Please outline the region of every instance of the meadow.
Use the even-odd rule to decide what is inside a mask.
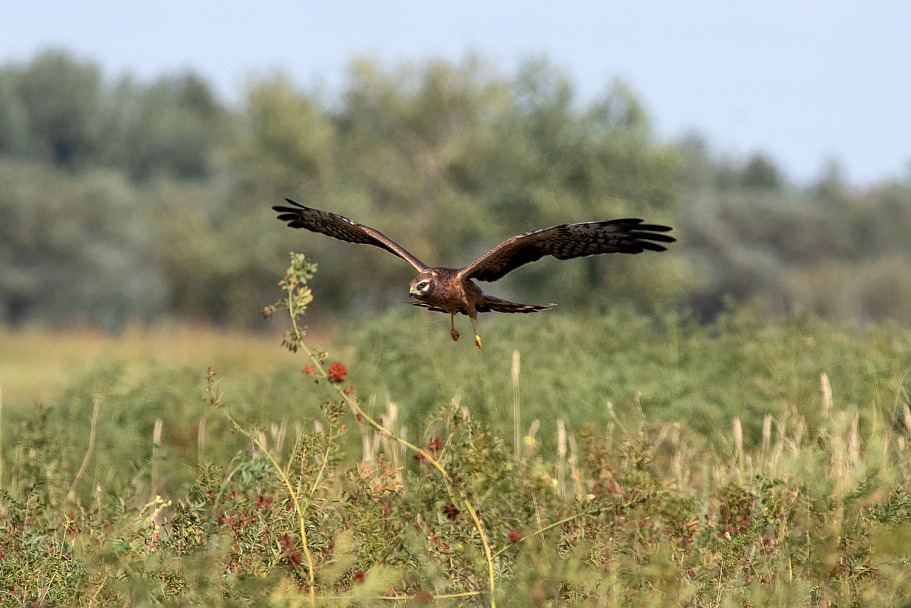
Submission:
[[[637,313],[623,307],[595,315],[561,307],[538,316],[483,316],[481,352],[467,339],[452,343],[445,316],[407,308],[310,336],[304,329],[312,268],[299,258],[284,279],[282,294],[260,336],[202,327],[130,328],[117,337],[92,332],[0,331],[0,606],[405,606],[901,606],[911,602],[911,416],[907,375],[911,369],[911,331],[899,325],[839,326],[807,314],[769,321],[747,307],[732,307],[707,325],[676,312]]]

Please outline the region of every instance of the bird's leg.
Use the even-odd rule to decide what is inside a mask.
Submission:
[[[451,313],[451,336],[454,342],[458,340],[460,335],[458,331],[455,329],[454,324],[455,313]]]
[[[481,349],[482,345],[480,336],[478,335],[476,317],[474,316],[469,316],[475,336],[475,342],[478,348]]]

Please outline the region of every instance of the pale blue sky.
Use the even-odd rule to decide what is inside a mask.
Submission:
[[[911,179],[911,2],[900,0],[791,0],[682,2],[678,0],[563,1],[546,3],[529,0],[435,2],[426,0],[284,2],[269,0],[255,2],[172,0],[138,3],[115,0],[0,2],[0,61],[24,61],[53,44],[101,64],[110,78],[128,70],[145,79],[190,67],[208,79],[225,98],[236,102],[249,75],[281,68],[304,86],[338,83],[352,57],[367,55],[388,63],[438,57],[460,60],[469,49],[477,52],[507,73],[524,57],[544,55],[573,77],[583,103],[606,90],[613,78],[623,79],[641,96],[661,137],[672,138],[693,130],[705,135],[715,151],[740,157],[759,150],[771,154],[790,177],[804,183],[817,177],[827,159],[838,159],[852,183],[863,186],[885,178]]]

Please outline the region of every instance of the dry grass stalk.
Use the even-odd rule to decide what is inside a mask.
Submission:
[[[853,415],[849,433],[847,438],[848,462],[851,466],[852,470],[858,470],[861,464],[860,459],[859,419],[859,412],[855,411]]]
[[[739,482],[740,480],[740,472],[744,464],[743,441],[743,431],[741,421],[739,417],[735,417],[733,421],[733,426],[732,433],[733,437],[734,459],[734,469]]]
[[[153,429],[153,448],[151,466],[151,498],[157,497],[160,488],[163,483],[160,477],[159,466],[159,449],[161,445],[161,441],[163,426],[163,420],[160,418],[156,418]]]
[[[823,372],[820,375],[820,384],[822,396],[822,413],[825,420],[830,421],[833,403],[831,386],[827,373]]]
[[[272,424],[270,426],[270,430],[273,440],[273,451],[280,453],[282,450],[287,433],[287,419],[283,419],[280,425]]]
[[[90,426],[90,432],[88,446],[81,465],[74,478],[65,498],[65,502],[71,502],[75,497],[76,489],[81,479],[84,474],[93,451],[96,437],[96,426],[101,398],[97,393],[93,398],[93,411]],[[160,445],[161,431],[161,419],[157,419],[155,425],[156,446]],[[153,458],[153,491],[154,489],[155,472],[157,469],[157,463]]]
[[[558,418],[557,423],[557,477],[558,487],[561,497],[565,497],[565,474],[567,447],[567,435],[565,425],[562,418]]]
[[[513,350],[512,361],[511,375],[513,390],[513,417],[514,439],[514,458],[517,463],[520,459],[521,445],[521,437],[520,426],[521,422],[519,376],[520,378],[520,354],[518,350]]]
[[[197,461],[199,465],[204,464],[205,460],[204,455],[206,432],[206,421],[205,417],[201,417],[197,426]]]
[[[683,487],[687,482],[688,475],[684,469],[684,463],[689,462],[690,449],[680,441],[681,425],[678,421],[672,424],[672,430],[670,440],[673,449],[672,468],[674,482],[677,487]]]
[[[586,493],[583,485],[582,474],[577,465],[578,460],[577,459],[577,443],[574,436],[570,434],[568,437],[569,451],[568,465],[569,463],[571,477],[576,487],[576,494],[583,497]]]
[[[771,445],[771,436],[772,422],[773,420],[771,415],[766,415],[763,419],[761,443],[761,452],[763,465],[767,462],[768,457]]]

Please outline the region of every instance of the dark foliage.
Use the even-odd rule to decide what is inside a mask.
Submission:
[[[227,107],[199,74],[173,74],[144,84],[127,75],[113,82],[104,79],[97,65],[60,51],[46,51],[25,64],[0,66],[0,265],[0,322],[62,324],[78,321],[115,328],[132,321],[178,317],[245,326],[258,323],[251,313],[271,288],[267,273],[291,248],[305,249],[321,264],[315,317],[371,314],[404,300],[411,269],[391,259],[381,260],[371,251],[281,229],[269,210],[286,196],[376,226],[432,264],[461,266],[507,236],[553,224],[631,216],[674,226],[680,242],[660,260],[590,258],[566,264],[545,259],[506,279],[503,296],[597,311],[622,303],[644,310],[690,307],[704,320],[723,310],[725,299],[758,300],[768,314],[808,310],[830,318],[858,322],[891,318],[910,323],[911,275],[911,183],[894,181],[859,191],[844,183],[835,163],[823,171],[817,184],[798,187],[770,157],[759,152],[744,159],[719,158],[696,135],[675,143],[656,139],[643,103],[623,83],[613,83],[600,98],[582,104],[574,95],[571,80],[544,60],[529,60],[514,74],[506,76],[473,55],[456,64],[436,60],[387,68],[368,60],[354,62],[340,91],[301,90],[279,74],[250,84],[241,107]]]

